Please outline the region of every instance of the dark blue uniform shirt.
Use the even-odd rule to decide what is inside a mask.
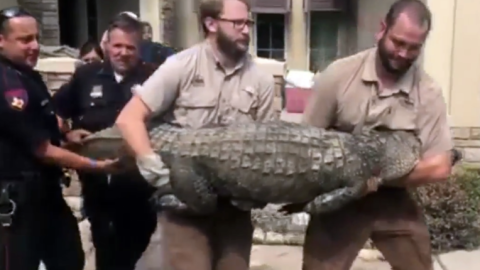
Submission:
[[[59,146],[61,139],[61,135],[55,113],[52,104],[51,96],[40,74],[29,67],[17,65],[3,57],[0,57],[0,178],[7,180],[6,178],[20,178],[24,175],[28,175],[32,173],[45,175],[45,173],[61,176],[61,168],[51,165],[47,165],[35,156],[35,152],[46,142]]]

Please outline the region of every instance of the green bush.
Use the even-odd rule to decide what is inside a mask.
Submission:
[[[480,246],[480,174],[478,170],[468,169],[461,169],[450,178],[447,182],[440,184],[435,184],[419,188],[416,193],[417,198],[424,209],[426,220],[430,230],[432,246],[435,252],[444,252],[461,249],[470,250]]]

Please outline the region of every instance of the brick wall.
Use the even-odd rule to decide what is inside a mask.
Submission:
[[[40,25],[40,40],[41,44],[46,45],[59,45],[60,41],[60,29],[59,25],[58,4],[58,0],[18,0],[19,4],[30,12],[38,21]]]
[[[468,163],[472,163],[480,166],[480,127],[453,127],[452,130],[453,137],[455,141],[455,147],[461,149],[464,156],[464,161]]]
[[[175,24],[175,1],[173,0],[164,0],[163,3],[160,14],[161,14],[163,22],[163,40],[165,44],[176,46],[176,42],[175,31],[176,33]]]

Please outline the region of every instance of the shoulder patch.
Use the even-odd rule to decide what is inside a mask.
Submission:
[[[4,92],[4,97],[11,108],[15,110],[22,111],[27,106],[29,97],[27,91],[24,89],[12,89]]]

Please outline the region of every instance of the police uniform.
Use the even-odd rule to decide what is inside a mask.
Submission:
[[[274,77],[259,69],[249,56],[234,67],[228,68],[216,57],[209,42],[206,41],[191,48],[176,54],[168,59],[137,91],[138,95],[154,114],[161,114],[165,121],[191,128],[198,128],[211,124],[227,124],[235,122],[272,120],[275,116],[273,107],[274,87]],[[148,252],[151,257],[145,259],[145,264],[152,267],[181,270],[248,270],[253,230],[249,211],[241,211],[227,203],[223,203],[216,214],[203,218],[193,218],[165,211],[159,213],[159,233],[163,239],[158,253]]]
[[[174,54],[175,54],[175,52],[172,48],[168,47],[156,42],[148,41],[143,41],[140,47],[140,51],[141,57],[144,62],[159,65],[163,64],[166,59],[170,56]]]
[[[304,114],[304,122],[322,128],[332,128],[348,132],[354,132],[363,126],[372,128],[381,127],[393,130],[410,130],[416,133],[422,143],[423,156],[442,154],[452,149],[453,145],[447,120],[446,104],[439,86],[420,67],[415,65],[393,86],[386,89],[379,89],[378,78],[375,68],[377,49],[373,48],[349,57],[337,60],[315,77],[314,94]],[[377,192],[369,195],[357,203],[346,207],[341,211],[311,219],[306,235],[304,249],[304,270],[325,269],[349,269],[357,253],[370,237],[395,270],[432,270],[430,239],[428,229],[423,219],[422,210],[417,207],[415,203],[404,188],[382,188]]]
[[[61,135],[51,101],[51,96],[40,74],[29,68],[17,66],[5,58],[0,56],[0,195],[0,212],[5,213],[14,209],[13,217],[0,215],[0,270],[37,270],[41,260],[48,269],[71,269],[82,270],[84,263],[84,257],[77,222],[63,198],[60,182],[62,175],[62,169],[54,165],[48,165],[35,156],[36,151],[47,141],[56,146],[60,145]],[[14,204],[8,204],[10,199]],[[10,207],[16,205],[15,209]]]
[[[135,264],[148,244],[156,225],[156,214],[148,201],[154,189],[137,173],[131,173],[115,176],[80,173],[80,178],[84,200],[84,211],[91,224],[92,236],[96,251],[96,262],[98,270],[113,269],[117,270],[126,269],[134,269]],[[141,83],[148,78],[155,69],[152,65],[141,63],[128,75],[121,80],[117,80],[117,76],[110,65],[109,61],[101,63],[93,63],[77,68],[70,82],[56,93],[53,98],[59,117],[72,120],[72,129],[84,129],[91,132],[95,132],[113,125],[119,112],[132,96],[132,87]]]

